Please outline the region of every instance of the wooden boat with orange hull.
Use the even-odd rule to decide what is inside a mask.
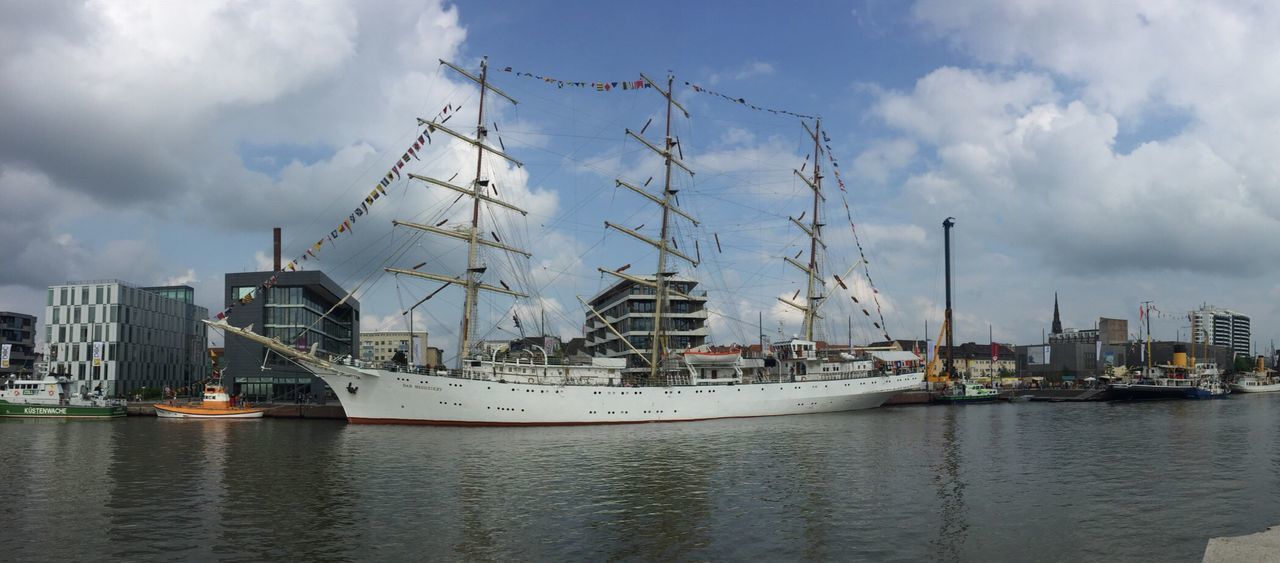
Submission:
[[[203,402],[179,405],[155,404],[156,415],[161,418],[227,419],[262,418],[267,409],[232,405],[229,396],[221,385],[215,384],[205,385],[203,396]]]

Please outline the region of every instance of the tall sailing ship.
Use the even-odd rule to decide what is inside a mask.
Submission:
[[[466,241],[468,253],[466,272],[452,275],[389,267],[385,271],[459,287],[465,291],[456,369],[429,371],[370,365],[350,358],[323,358],[252,330],[210,321],[218,330],[254,341],[312,371],[336,392],[350,422],[487,426],[609,424],[683,421],[844,411],[878,407],[895,394],[918,387],[923,376],[901,357],[883,354],[859,355],[822,349],[814,333],[825,291],[818,256],[824,244],[818,206],[822,200],[820,121],[805,132],[815,141],[811,173],[795,172],[813,192],[811,220],[791,219],[809,238],[809,261],[784,258],[807,277],[805,301],[779,299],[803,313],[803,335],[774,343],[757,358],[743,357],[742,352],[702,346],[677,352],[667,351],[669,322],[666,304],[670,298],[686,298],[686,284],[676,283],[675,260],[695,268],[700,260],[675,248],[669,233],[677,219],[697,224],[697,218],[677,205],[671,175],[694,172],[680,157],[671,131],[673,110],[689,115],[673,95],[673,78],[669,75],[664,86],[642,74],[646,87],[663,95],[666,109],[664,139],[655,144],[644,137],[644,128],[626,133],[663,159],[664,177],[660,195],[620,179],[616,183],[662,209],[660,237],[655,239],[608,221],[605,226],[657,249],[657,265],[652,276],[637,276],[603,268],[600,272],[653,291],[652,331],[647,354],[635,348],[611,323],[617,320],[584,304],[632,353],[640,373],[623,358],[594,358],[582,363],[550,363],[544,350],[541,361],[483,356],[473,347],[479,292],[528,298],[499,280],[499,286],[482,281],[486,268],[477,255],[480,248],[530,258],[530,252],[482,236],[481,205],[525,215],[522,209],[499,198],[483,174],[486,154],[522,166],[518,160],[486,141],[485,100],[490,93],[515,104],[515,100],[489,82],[487,62],[482,61],[478,75],[442,60],[442,64],[479,85],[479,109],[474,137],[454,130],[435,120],[418,120],[431,131],[441,131],[474,147],[477,171],[468,186],[419,175],[409,177],[470,197],[472,209],[470,225],[461,231],[397,220],[395,226]]]

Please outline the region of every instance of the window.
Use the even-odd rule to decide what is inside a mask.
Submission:
[[[97,286],[96,291],[96,298],[95,303],[99,304],[104,303],[104,286]]]
[[[234,287],[232,291],[232,298],[235,300],[239,300],[253,293],[255,288],[251,287]]]
[[[84,304],[89,302],[89,288],[86,286],[82,287],[80,304]]]
[[[60,324],[60,310],[58,307],[54,307],[52,311],[52,324]]]
[[[53,288],[48,288],[47,305],[51,307],[54,303],[54,293]]]

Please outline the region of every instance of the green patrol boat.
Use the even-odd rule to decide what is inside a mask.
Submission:
[[[994,402],[999,399],[999,391],[971,381],[956,382],[948,392],[936,396],[934,400],[939,403],[956,404],[987,403]]]
[[[96,393],[92,394],[83,393],[77,396],[71,392],[71,381],[64,376],[55,377],[48,376],[40,380],[7,380],[0,390],[0,418],[35,418],[104,419],[127,416],[127,408],[123,401],[105,398]]]

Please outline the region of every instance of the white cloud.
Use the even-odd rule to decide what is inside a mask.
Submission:
[[[255,251],[254,256],[254,262],[256,267],[256,271],[271,271],[275,265],[273,256],[263,251]]]
[[[776,72],[776,68],[772,63],[760,61],[750,61],[735,69],[723,72],[717,72],[710,75],[708,82],[713,85],[717,84],[727,79],[738,81],[763,76],[768,76],[772,75]]]
[[[163,286],[186,285],[194,284],[199,282],[199,278],[194,269],[188,268],[186,271],[177,275],[166,278],[159,284]]]
[[[1010,76],[945,68],[922,78],[912,92],[886,94],[877,112],[890,125],[931,145],[937,157],[904,183],[911,201],[923,202],[940,216],[956,215],[966,227],[1008,241],[1062,272],[1189,268],[1206,272],[1257,269],[1258,252],[1280,259],[1280,253],[1254,248],[1249,242],[1280,234],[1280,225],[1260,210],[1265,202],[1253,195],[1265,191],[1249,184],[1236,165],[1193,134],[1145,143],[1126,155],[1114,150],[1118,127],[1115,118],[1078,100],[1063,105],[1044,101],[1061,97],[1043,78],[1020,74]]]
[[[743,80],[749,78],[760,76],[767,76],[775,73],[775,68],[773,64],[767,62],[753,61],[746,64],[733,75],[733,80]]]
[[[877,184],[883,184],[889,180],[890,176],[905,168],[915,157],[917,153],[917,144],[909,139],[893,139],[886,141],[875,143],[872,147],[865,150],[856,157],[853,163],[854,177],[867,180]]]

